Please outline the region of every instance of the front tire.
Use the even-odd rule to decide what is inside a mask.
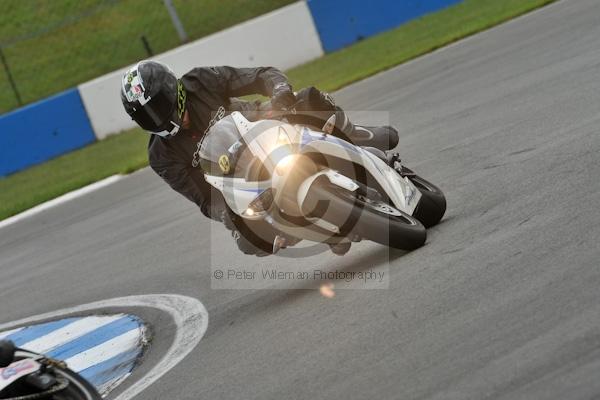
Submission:
[[[308,215],[320,218],[340,228],[340,234],[350,237],[354,235],[391,247],[404,250],[413,250],[422,246],[426,240],[426,230],[422,223],[415,218],[395,208],[384,202],[369,199],[359,194],[341,188],[332,184],[326,179],[316,181],[312,186],[303,206],[303,211]]]

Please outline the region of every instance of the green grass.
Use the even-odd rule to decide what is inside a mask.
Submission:
[[[1,0],[0,5],[0,45],[24,103],[30,103],[147,57],[141,38],[145,36],[155,54],[168,50],[181,44],[162,0]],[[173,0],[174,4],[190,39],[196,39],[296,1],[293,0]],[[19,106],[4,70],[0,65],[0,114]]]
[[[488,28],[521,14],[550,3],[555,0],[467,0],[457,5],[411,22],[391,31],[367,39],[349,47],[288,71],[288,75],[296,88],[312,85],[330,91],[394,66],[469,35]],[[126,173],[147,165],[146,147],[147,135],[135,129],[130,132],[115,136],[0,180],[0,220],[67,192],[116,173]]]
[[[313,85],[324,90],[332,91],[376,73],[390,68],[458,40],[506,21],[527,12],[553,2],[556,0],[465,0],[457,5],[412,21],[398,28],[368,39],[287,72],[290,79],[297,87]]]
[[[82,149],[69,153],[0,180],[0,220],[32,207],[38,204],[94,182],[114,174],[132,172],[147,165],[146,147],[147,143],[147,135],[135,130],[134,131],[116,135],[90,145]]]

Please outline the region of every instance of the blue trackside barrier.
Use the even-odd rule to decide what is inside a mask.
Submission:
[[[354,43],[359,40],[396,27],[408,21],[423,15],[457,3],[462,0],[324,0],[306,0],[311,12],[325,52],[331,52]]]
[[[72,89],[1,116],[0,121],[0,176],[5,176],[73,150],[79,148],[96,140],[93,130],[77,89]]]

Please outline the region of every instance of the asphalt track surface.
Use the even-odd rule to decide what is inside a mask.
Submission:
[[[444,189],[449,205],[445,221],[429,231],[427,246],[407,254],[388,252],[379,245],[360,243],[343,259],[325,254],[302,260],[275,257],[272,262],[307,268],[319,264],[337,268],[373,268],[391,273],[388,290],[337,290],[335,298],[326,298],[314,290],[211,290],[211,267],[218,251],[221,262],[244,266],[258,261],[239,254],[225,231],[211,227],[188,202],[169,189],[148,170],[140,171],[113,185],[0,230],[0,300],[3,322],[87,302],[132,294],[176,293],[199,298],[210,312],[208,330],[195,351],[137,398],[151,399],[273,399],[277,398],[360,399],[588,399],[600,397],[600,161],[600,13],[596,0],[565,0],[342,90],[335,98],[349,110],[388,110],[402,133],[400,150],[407,164]],[[171,332],[168,320],[158,318],[154,326],[157,343]],[[150,350],[150,360],[162,351],[159,344]]]

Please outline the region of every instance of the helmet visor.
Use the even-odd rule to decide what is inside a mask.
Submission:
[[[173,116],[177,116],[176,108],[177,104],[175,94],[171,96],[165,93],[165,91],[161,91],[151,98],[142,106],[136,109],[131,116],[142,128],[148,131],[155,132],[163,131],[165,126],[169,124],[170,120]]]

